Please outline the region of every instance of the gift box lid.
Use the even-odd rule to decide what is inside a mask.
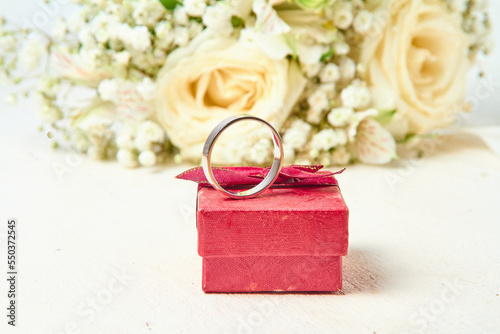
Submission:
[[[229,198],[215,189],[201,186],[198,191],[197,217],[198,237],[198,252],[202,257],[217,256],[251,256],[255,255],[268,256],[299,255],[330,256],[346,256],[348,245],[348,211],[338,186],[320,186],[271,188],[263,195],[244,200],[236,200]]]
[[[198,252],[203,257],[238,256],[284,256],[288,255],[339,256],[346,255],[348,246],[348,209],[344,201],[333,172],[319,172],[322,166],[291,166],[283,169],[274,186],[259,196],[247,199],[232,199],[203,182],[204,178],[197,169],[196,176],[183,173],[180,177],[199,182],[197,204]],[[227,169],[215,176],[221,182],[239,184],[249,183],[244,178],[234,175],[235,169]],[[240,169],[236,170],[255,183],[261,182],[253,177],[262,177],[266,174],[256,169]]]

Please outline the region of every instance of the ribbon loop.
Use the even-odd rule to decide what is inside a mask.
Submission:
[[[274,183],[276,185],[287,185],[291,186],[310,185],[338,185],[335,175],[342,173],[345,168],[335,172],[320,170],[324,167],[321,165],[291,165],[282,168],[277,179]],[[230,186],[253,185],[260,183],[263,178],[267,175],[269,168],[253,167],[212,167],[213,173],[218,182],[222,186]],[[202,167],[195,167],[184,172],[176,176],[176,178],[186,180],[193,181],[201,185],[209,185],[203,171]]]

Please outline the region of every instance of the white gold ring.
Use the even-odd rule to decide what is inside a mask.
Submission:
[[[277,178],[282,167],[284,154],[283,147],[280,135],[269,123],[257,117],[246,115],[241,115],[237,116],[232,116],[224,120],[215,127],[209,135],[204,145],[202,155],[202,164],[204,173],[209,183],[216,189],[233,198],[239,199],[252,197],[257,195],[269,188]],[[225,189],[218,183],[214,176],[211,165],[211,154],[216,141],[223,132],[229,127],[235,123],[246,120],[257,121],[267,126],[272,135],[274,146],[273,154],[274,153],[273,162],[269,172],[262,182],[250,189],[237,192],[233,192]]]

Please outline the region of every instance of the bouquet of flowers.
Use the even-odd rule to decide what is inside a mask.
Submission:
[[[51,33],[39,29],[35,21],[21,28],[1,19],[0,36],[0,77],[3,82],[17,84],[35,79],[35,86],[27,91],[38,99],[43,127],[53,138],[55,145],[67,143],[81,152],[98,159],[116,158],[124,167],[152,166],[173,157],[174,161],[198,161],[207,135],[222,119],[235,114],[250,114],[266,120],[282,132],[286,162],[293,163],[347,164],[353,162],[383,164],[397,158],[396,145],[449,126],[458,112],[468,109],[464,106],[466,75],[478,53],[488,53],[490,25],[486,0],[99,0],[72,0],[78,12],[72,17],[58,16]],[[253,122],[247,122],[219,151],[213,160],[225,164],[263,164],[271,158],[272,143]],[[49,6],[63,0],[47,0]],[[13,102],[18,98],[15,94],[8,97]]]

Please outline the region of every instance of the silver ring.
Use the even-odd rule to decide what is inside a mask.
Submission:
[[[257,117],[246,115],[239,115],[227,118],[216,126],[209,135],[203,147],[202,160],[203,171],[207,179],[212,186],[230,197],[238,199],[251,197],[255,196],[269,188],[277,178],[282,167],[284,152],[281,138],[278,132],[267,122]],[[227,128],[233,124],[245,120],[257,121],[267,126],[271,132],[273,140],[274,146],[273,152],[274,154],[273,162],[269,172],[262,182],[250,189],[237,192],[233,192],[225,189],[218,183],[213,174],[211,163],[211,158],[212,150],[218,138]]]

